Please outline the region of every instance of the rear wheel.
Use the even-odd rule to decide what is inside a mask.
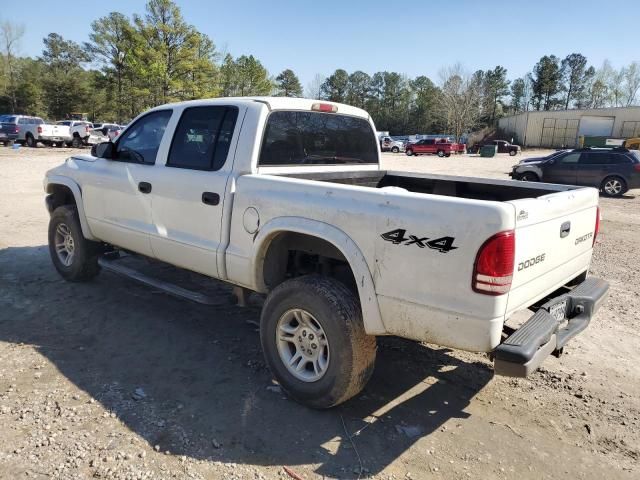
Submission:
[[[627,186],[625,181],[620,177],[615,176],[611,176],[604,179],[601,185],[601,190],[605,195],[613,197],[620,196],[624,194],[627,190]]]
[[[514,150],[510,150],[509,153],[510,156],[515,156],[517,152]]]
[[[412,149],[407,149],[406,152],[405,152],[407,156],[412,156],[414,153]]]
[[[77,282],[90,280],[99,273],[98,257],[100,252],[100,244],[88,240],[83,236],[77,211],[75,206],[67,205],[55,208],[49,223],[48,238],[50,255],[55,268],[65,280]]]
[[[398,147],[394,147],[390,150],[394,153],[398,153],[399,152],[399,148]]]
[[[83,143],[82,140],[79,136],[75,135],[72,140],[71,145],[74,148],[81,148]]]
[[[37,146],[37,142],[36,142],[34,137],[29,133],[28,133],[25,140],[28,147],[33,148]]]
[[[260,332],[262,348],[267,362],[274,376],[286,392],[295,400],[310,407],[324,409],[340,404],[359,393],[368,381],[373,371],[376,353],[376,338],[365,333],[360,307],[357,297],[342,283],[332,278],[316,275],[309,275],[288,280],[277,287],[269,294],[262,310]]]
[[[438,157],[443,157],[445,156],[445,152],[442,150],[438,150],[437,153]]]
[[[525,172],[520,176],[520,180],[530,182],[538,182],[539,180],[538,176],[535,173],[531,172]]]
[[[445,157],[449,157],[452,155],[450,153],[446,153],[445,156]]]

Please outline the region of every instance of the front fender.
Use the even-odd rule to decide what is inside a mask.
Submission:
[[[80,223],[83,235],[86,239],[94,241],[99,241],[92,233],[87,221],[82,199],[81,190],[78,184],[73,180],[68,177],[57,175],[46,176],[44,183],[45,193],[52,193],[52,187],[55,185],[63,185],[71,191],[74,197]]]
[[[382,320],[372,277],[365,258],[360,250],[353,240],[341,230],[329,224],[301,217],[278,217],[267,222],[260,230],[254,241],[256,248],[251,267],[254,275],[254,283],[259,291],[266,291],[263,274],[264,259],[271,241],[280,233],[291,232],[309,235],[325,240],[332,244],[342,253],[349,263],[356,280],[366,334],[381,335],[387,333]]]

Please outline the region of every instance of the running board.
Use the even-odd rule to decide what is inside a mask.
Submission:
[[[99,265],[104,269],[111,272],[137,281],[144,284],[155,288],[174,296],[187,299],[200,304],[215,306],[230,305],[226,302],[216,301],[210,297],[204,294],[182,288],[174,284],[157,279],[146,275],[129,267],[116,263],[118,260],[110,260],[104,257],[98,259]]]

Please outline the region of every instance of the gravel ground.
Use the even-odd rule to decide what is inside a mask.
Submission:
[[[487,357],[391,338],[381,338],[375,374],[362,395],[331,411],[312,411],[288,400],[272,382],[261,353],[257,331],[258,307],[238,308],[228,304],[230,287],[209,280],[204,287],[220,301],[217,307],[194,305],[106,273],[87,284],[67,284],[53,271],[46,245],[47,214],[43,204],[42,179],[45,171],[65,159],[71,149],[4,149],[0,151],[0,478],[136,479],[191,478],[197,479],[344,478],[414,479],[429,478],[540,478],[638,479],[640,472],[639,274],[640,199],[633,192],[620,199],[601,199],[603,220],[591,272],[611,281],[611,295],[588,329],[571,343],[561,360],[550,359],[529,379],[494,378]],[[385,168],[503,178],[514,160],[504,155],[493,159],[462,156],[445,159],[384,154]],[[203,284],[201,278],[152,264],[148,267],[173,280]]]

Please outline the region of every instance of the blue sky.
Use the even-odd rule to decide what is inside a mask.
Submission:
[[[180,0],[179,4],[186,20],[211,37],[220,49],[233,55],[254,54],[274,76],[285,68],[293,68],[305,87],[317,72],[327,76],[339,67],[351,72],[359,69],[371,74],[377,71],[397,71],[411,76],[426,75],[436,81],[441,67],[460,61],[470,70],[494,68],[498,63],[506,67],[510,78],[524,75],[544,53],[562,57],[573,52],[583,53],[596,68],[607,58],[617,67],[639,60],[638,37],[640,10],[640,0],[620,0],[613,2],[582,0],[504,0],[397,1],[323,0],[310,1],[256,0]],[[66,38],[80,42],[87,40],[91,21],[112,11],[119,11],[127,15],[144,12],[145,0],[108,0],[69,5],[65,8],[49,8],[50,1],[36,0],[43,8],[30,7],[30,11],[40,11],[41,15],[13,15],[0,7],[0,17],[24,24],[26,31],[21,44],[21,54],[36,56],[42,52],[42,38],[50,32],[57,32]]]

